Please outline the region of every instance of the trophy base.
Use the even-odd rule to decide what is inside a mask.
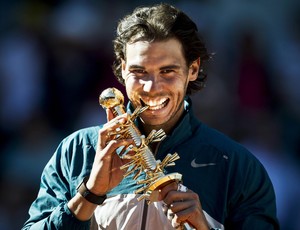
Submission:
[[[147,188],[146,195],[148,202],[148,204],[158,201],[159,193],[159,189],[173,182],[175,182],[180,183],[182,179],[182,175],[178,173],[169,173],[171,174],[163,175],[165,176],[159,178],[156,180]],[[139,199],[141,199],[145,198],[145,196],[143,196]]]
[[[155,181],[149,186],[148,191],[152,192],[153,191],[165,186],[170,183],[175,182],[173,181],[180,182],[182,179],[182,175],[178,173],[171,173],[159,178]]]

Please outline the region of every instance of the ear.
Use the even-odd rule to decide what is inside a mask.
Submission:
[[[122,59],[121,66],[122,73],[122,77],[125,81],[125,76],[124,78],[125,75],[126,63],[124,59]]]
[[[195,81],[197,79],[200,67],[200,56],[199,58],[192,62],[192,63],[189,67],[188,80],[191,81]]]

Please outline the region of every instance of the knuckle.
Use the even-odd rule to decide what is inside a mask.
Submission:
[[[113,148],[114,147],[118,147],[118,141],[116,140],[110,140],[108,144],[108,146]]]
[[[100,130],[99,128],[98,134],[99,136],[103,135],[104,131],[104,129],[102,127]]]
[[[192,193],[192,197],[196,200],[199,200],[199,198],[198,194],[194,193]]]
[[[200,200],[198,194],[192,191],[193,190],[188,190],[187,194],[188,192],[189,194],[189,195],[192,199],[200,201],[198,200]]]
[[[108,128],[103,126],[100,130],[99,128],[98,134],[101,138],[102,137],[106,136],[109,130]]]

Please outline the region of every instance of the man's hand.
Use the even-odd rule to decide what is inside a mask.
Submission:
[[[120,158],[116,153],[116,149],[122,146],[125,148],[134,143],[132,139],[120,139],[116,140],[116,130],[120,129],[127,121],[127,114],[124,114],[113,119],[113,113],[107,108],[107,117],[108,121],[99,132],[97,148],[95,157],[90,177],[87,183],[87,188],[93,193],[97,195],[105,195],[109,191],[120,183],[123,178],[125,171],[120,169],[120,165],[121,166],[128,162],[128,160]]]
[[[208,224],[204,215],[200,201],[198,195],[191,190],[187,190],[186,192],[178,191],[178,183],[174,182],[164,187],[160,190],[159,200],[163,200],[169,209],[169,213],[174,216],[172,220],[172,224],[182,224],[185,222],[189,224],[192,227],[198,230],[209,230]]]
[[[127,114],[113,118],[113,113],[109,110],[107,110],[107,115],[108,121],[99,131],[98,141],[97,146],[96,154],[94,160],[93,166],[88,180],[85,187],[94,194],[100,196],[104,195],[120,183],[125,173],[124,170],[120,170],[120,166],[127,163],[129,160],[124,159],[120,158],[116,152],[117,149],[122,146],[125,148],[134,143],[132,139],[120,139],[116,140],[116,130],[120,129],[122,125],[126,123],[127,119]],[[75,217],[80,220],[84,221],[90,219],[96,209],[97,205],[92,203],[88,201],[78,193],[68,202],[68,207]]]

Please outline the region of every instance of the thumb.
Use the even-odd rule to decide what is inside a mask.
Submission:
[[[111,109],[107,108],[106,110],[107,120],[108,121],[112,120],[114,117],[113,113]]]

